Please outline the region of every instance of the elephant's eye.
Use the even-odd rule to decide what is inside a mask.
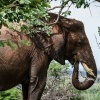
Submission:
[[[79,45],[82,45],[83,43],[82,39],[81,41],[80,39],[78,42]]]

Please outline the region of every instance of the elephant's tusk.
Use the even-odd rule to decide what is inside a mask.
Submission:
[[[94,74],[92,69],[88,67],[85,63],[82,63],[82,65],[87,73],[94,77],[96,77]]]

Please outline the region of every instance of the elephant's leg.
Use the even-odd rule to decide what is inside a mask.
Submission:
[[[47,77],[47,71],[50,61],[47,59],[49,58],[44,55],[42,55],[41,59],[37,59],[33,60],[30,68],[29,76],[30,80],[29,84],[28,99],[29,100],[40,100],[45,86]],[[38,63],[35,62],[39,61],[38,62]]]
[[[31,79],[31,81],[29,85],[29,91],[28,96],[28,100],[40,100],[45,86],[46,85],[46,81],[47,75],[43,73],[41,74],[43,75],[36,76],[32,78],[34,79]]]
[[[22,84],[22,90],[23,96],[23,100],[28,100],[28,92],[29,84]]]

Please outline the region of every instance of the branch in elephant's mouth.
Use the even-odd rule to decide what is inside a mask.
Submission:
[[[96,78],[96,77],[93,72],[93,70],[89,68],[86,64],[82,62],[83,63],[81,63],[87,73],[95,78]]]
[[[72,76],[72,83],[75,88],[79,90],[83,90],[87,89],[92,86],[96,78],[93,78],[96,76],[93,74],[96,74],[91,71],[89,72],[86,71],[88,70],[89,71],[89,67],[84,63],[81,62],[81,63],[83,66],[84,68],[85,66],[86,74],[87,74],[86,77],[82,77],[86,79],[85,80],[83,79],[79,80],[79,70],[78,72],[79,68],[79,62],[78,61],[74,64],[74,68]]]
[[[86,77],[81,74],[81,73],[80,71],[81,76],[87,80],[90,80],[95,81],[96,77],[94,74],[92,69],[87,66],[84,62],[80,62],[84,69],[87,74],[89,74],[89,75],[94,77],[95,78],[90,77]],[[79,73],[78,69],[79,71],[79,62],[75,62],[73,66],[74,68],[74,72],[77,73],[77,80],[79,80],[78,73]]]

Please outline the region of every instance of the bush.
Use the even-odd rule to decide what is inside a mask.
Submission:
[[[21,100],[20,95],[20,90],[16,89],[17,88],[12,88],[12,89],[5,91],[0,92],[0,100]]]

